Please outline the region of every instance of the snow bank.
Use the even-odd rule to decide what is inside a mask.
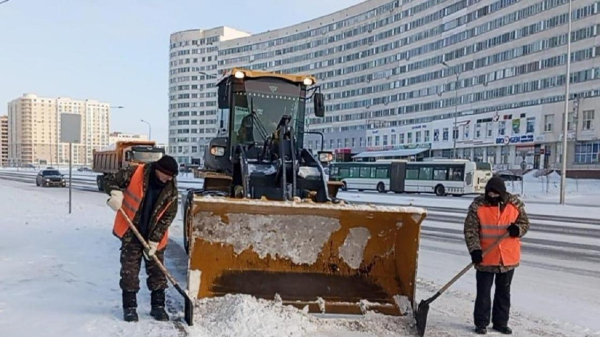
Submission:
[[[308,314],[291,306],[287,306],[277,301],[268,301],[245,295],[228,295],[220,298],[203,299],[197,302],[195,312],[195,322],[202,322],[202,326],[193,328],[194,336],[202,336],[227,337],[231,336],[242,337],[256,336],[265,337],[277,337],[281,336],[296,337],[353,336],[357,337],[376,336],[409,336],[414,335],[412,317],[393,317],[370,313],[363,316],[316,315]]]

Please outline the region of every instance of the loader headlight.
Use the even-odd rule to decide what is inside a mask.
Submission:
[[[210,151],[211,155],[219,157],[224,155],[225,151],[225,147],[213,146]]]
[[[235,78],[239,79],[243,79],[245,77],[245,73],[242,71],[236,71],[234,74]]]
[[[327,163],[332,161],[333,159],[333,154],[330,152],[319,152],[319,161],[323,163]]]
[[[303,84],[306,86],[310,86],[314,84],[313,80],[311,79],[313,78],[307,77],[305,79],[304,77]]]

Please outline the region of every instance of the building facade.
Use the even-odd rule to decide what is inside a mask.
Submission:
[[[95,100],[75,100],[63,97],[55,98],[46,98],[31,94],[24,94],[23,96],[8,103],[8,120],[9,138],[8,143],[9,151],[8,156],[9,166],[20,166],[29,164],[38,165],[54,165],[69,164],[69,144],[60,142],[60,117],[63,113],[81,115],[81,144],[73,144],[73,165],[91,165],[93,151],[106,147],[109,141],[110,103],[99,102]]]
[[[119,132],[111,132],[109,135],[109,145],[114,144],[118,141],[145,141],[149,140],[147,135],[139,134],[130,134]]]
[[[311,131],[321,131],[325,137],[325,145],[316,137],[306,137],[307,147],[355,153],[362,151],[422,147],[435,156],[456,157],[491,162],[498,168],[518,168],[523,161],[536,168],[555,168],[560,160],[565,92],[568,19],[568,0],[536,0],[528,1],[506,0],[369,0],[344,10],[317,19],[269,32],[218,42],[218,73],[236,67],[292,73],[304,73],[316,76],[326,97],[326,118],[315,118],[310,109],[305,123]],[[571,44],[571,84],[568,111],[569,166],[583,169],[599,167],[600,126],[596,120],[600,106],[600,0],[581,0],[573,2]]]
[[[180,164],[199,164],[202,157],[201,143],[206,142],[217,135],[219,129],[217,111],[217,98],[216,81],[219,76],[217,70],[219,46],[221,42],[249,35],[250,34],[227,27],[205,30],[191,30],[174,33],[170,36],[169,87],[169,130],[168,153],[177,159]]]
[[[0,167],[4,167],[8,165],[8,117],[8,115],[0,116]]]

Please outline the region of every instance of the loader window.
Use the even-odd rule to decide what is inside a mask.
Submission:
[[[241,83],[235,83],[234,88],[233,124],[230,129],[233,134],[232,141],[232,146],[243,142],[253,143],[261,145],[275,132],[283,115],[291,116],[291,125],[295,130],[298,145],[303,143],[302,135],[304,128],[305,101],[304,100],[305,92],[300,84],[294,84],[274,78],[258,78],[256,79],[248,79]]]

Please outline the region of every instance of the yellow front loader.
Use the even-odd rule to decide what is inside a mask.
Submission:
[[[315,117],[324,116],[323,96],[311,77],[279,74],[233,69],[219,84],[219,108],[228,114],[227,133],[210,141],[204,160],[204,188],[190,192],[183,202],[185,245],[189,253],[188,293],[191,297],[203,298],[235,294],[247,294],[266,299],[280,298],[283,302],[301,308],[308,306],[309,312],[357,314],[370,310],[391,315],[405,314],[414,304],[420,225],[425,217],[424,210],[412,207],[384,207],[365,205],[349,205],[336,198],[339,186],[334,182],[327,182],[323,167],[333,158],[329,152],[319,152],[317,156],[304,147],[305,100],[313,98]]]

